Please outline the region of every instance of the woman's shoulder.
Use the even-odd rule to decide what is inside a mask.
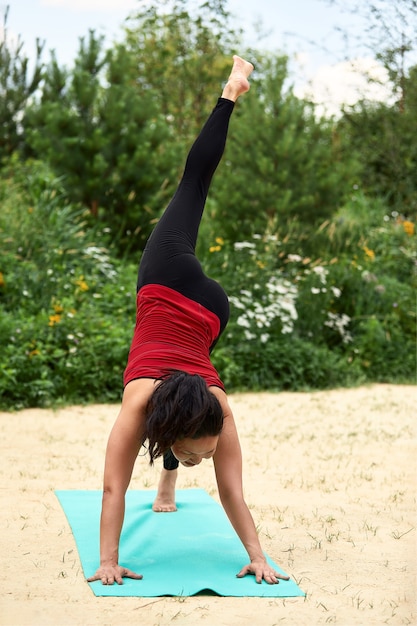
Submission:
[[[145,410],[149,400],[154,390],[158,380],[153,378],[138,378],[130,381],[124,388],[122,402],[122,407],[128,405],[132,408],[134,407],[138,410]]]
[[[219,401],[223,411],[225,418],[232,414],[230,406],[228,402],[228,398],[226,393],[221,387],[211,385],[209,388],[210,392],[214,394]]]

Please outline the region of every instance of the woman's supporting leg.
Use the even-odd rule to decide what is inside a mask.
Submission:
[[[164,453],[163,458],[163,465],[164,469],[169,470],[173,470],[178,468],[179,464],[179,462],[174,455],[171,449]]]
[[[162,468],[157,494],[152,507],[153,511],[158,512],[175,512],[177,509],[175,502],[175,487],[178,473],[178,469],[169,470]]]

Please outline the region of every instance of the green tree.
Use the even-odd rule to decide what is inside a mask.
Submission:
[[[340,162],[337,145],[334,141],[331,125],[323,120],[317,120],[310,106],[298,99],[285,87],[288,77],[286,57],[270,54],[256,59],[257,77],[253,81],[252,89],[237,107],[236,118],[233,123],[221,177],[215,181],[211,215],[223,226],[223,235],[234,240],[249,236],[255,232],[283,233],[291,227],[302,228],[306,237],[310,228],[330,216],[343,200],[350,178],[349,162]]]
[[[208,0],[201,2],[195,11],[187,10],[188,0],[179,0],[174,3],[164,0],[159,0],[132,17],[129,26],[126,30],[126,44],[130,52],[137,59],[139,87],[144,90],[156,88],[163,113],[185,145],[193,138],[205,120],[207,112],[207,106],[211,105],[213,94],[218,93],[230,65],[230,55],[235,52],[239,42],[240,33],[230,27],[230,16],[226,8],[227,0]]]
[[[133,17],[124,41],[103,52],[102,40],[91,32],[87,41],[82,39],[73,70],[69,72],[60,68],[53,57],[46,76],[40,100],[28,109],[24,121],[31,156],[43,156],[59,175],[64,175],[71,200],[88,207],[92,215],[102,218],[113,230],[121,248],[142,247],[154,221],[169,200],[181,173],[187,150],[213,104],[213,93],[220,93],[237,35],[230,29],[224,0],[211,0],[202,4],[197,14],[192,15],[186,8],[186,1],[182,0],[166,11],[167,2],[161,1]],[[129,236],[133,231],[140,236],[133,239]]]
[[[44,45],[38,38],[36,42],[36,52],[34,66],[30,76],[29,69],[29,59],[24,50],[24,45],[19,37],[16,43],[8,41],[7,20],[9,7],[6,7],[3,19],[3,38],[0,42],[0,163],[21,147],[22,141],[22,129],[20,123],[20,119],[29,100],[36,91],[42,79],[43,65],[41,61],[41,57]]]
[[[91,31],[87,40],[81,38],[79,52],[72,71],[62,70],[53,56],[46,76],[40,99],[27,109],[24,121],[28,144],[34,155],[43,157],[58,175],[62,175],[71,201],[87,206],[93,217],[102,219],[112,229],[122,248],[136,243],[129,235],[133,230],[147,234],[162,183],[170,171],[169,151],[165,147],[169,130],[160,113],[158,102],[151,90],[143,92],[138,88],[135,61],[122,44],[107,52],[103,50],[103,41]],[[140,245],[144,242],[140,236],[136,244]]]
[[[417,65],[409,69],[409,74],[404,79],[404,92],[408,97],[398,100],[393,104],[382,103],[374,104],[362,102],[351,110],[346,110],[338,125],[337,131],[340,136],[344,154],[355,154],[361,168],[356,182],[365,194],[384,198],[388,209],[410,217],[415,216],[417,209],[417,183],[415,173],[417,169],[417,148],[415,139],[417,132],[416,108],[417,104]]]

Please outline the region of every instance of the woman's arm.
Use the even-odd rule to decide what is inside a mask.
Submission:
[[[220,436],[216,452],[214,456],[214,463],[220,499],[230,521],[248,553],[250,560],[250,564],[246,566],[239,572],[238,578],[250,573],[255,574],[258,584],[264,579],[267,583],[274,584],[281,579],[289,580],[277,572],[268,564],[259,541],[258,536],[252,516],[244,500],[242,481],[242,458],[239,440],[232,412],[227,401],[226,394],[218,389],[211,388],[212,392],[216,395],[221,403],[225,417],[223,430]]]
[[[122,407],[110,434],[107,446],[105,462],[102,507],[100,527],[100,565],[94,576],[90,577],[87,581],[101,580],[103,584],[122,583],[122,577],[142,578],[142,576],[130,571],[118,564],[120,536],[124,518],[125,508],[125,494],[131,479],[133,469],[141,444],[144,428],[144,409],[149,394],[144,393],[149,386],[142,381],[132,381],[127,386],[123,396]]]

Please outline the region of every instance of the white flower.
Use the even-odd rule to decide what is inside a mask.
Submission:
[[[244,241],[246,242],[235,242],[234,244],[234,248],[235,250],[250,249],[255,249],[256,247],[257,246],[253,243],[249,242]]]
[[[317,274],[322,284],[326,284],[326,277],[328,273],[328,270],[322,266],[316,266],[313,268],[313,272]]]
[[[287,312],[291,320],[298,320],[298,314],[295,306],[293,302],[287,301],[283,301],[281,304],[282,309]]]
[[[237,299],[230,299],[230,303],[234,305],[236,309],[237,308],[243,310],[245,310],[246,307],[245,307],[244,303],[243,303]]]
[[[246,309],[246,307],[244,303],[243,303],[237,298],[233,296],[230,296],[229,298],[229,302],[234,306],[239,309]]]
[[[256,324],[258,328],[261,328],[265,326],[269,325],[268,320],[268,316],[264,313],[262,314],[258,314],[256,317]]]
[[[108,279],[111,279],[117,277],[117,273],[106,250],[95,246],[89,246],[84,249],[84,254],[89,257],[94,259],[96,262],[96,266],[101,273],[105,274]]]
[[[244,327],[246,328],[250,328],[250,323],[245,315],[242,315],[238,317],[237,322],[236,322],[238,326]]]
[[[343,343],[348,343],[354,340],[353,339],[350,333],[347,329],[348,324],[350,323],[351,319],[348,315],[344,314],[339,315],[328,311],[327,315],[328,319],[324,323],[324,325],[335,330],[339,333],[342,338]]]

